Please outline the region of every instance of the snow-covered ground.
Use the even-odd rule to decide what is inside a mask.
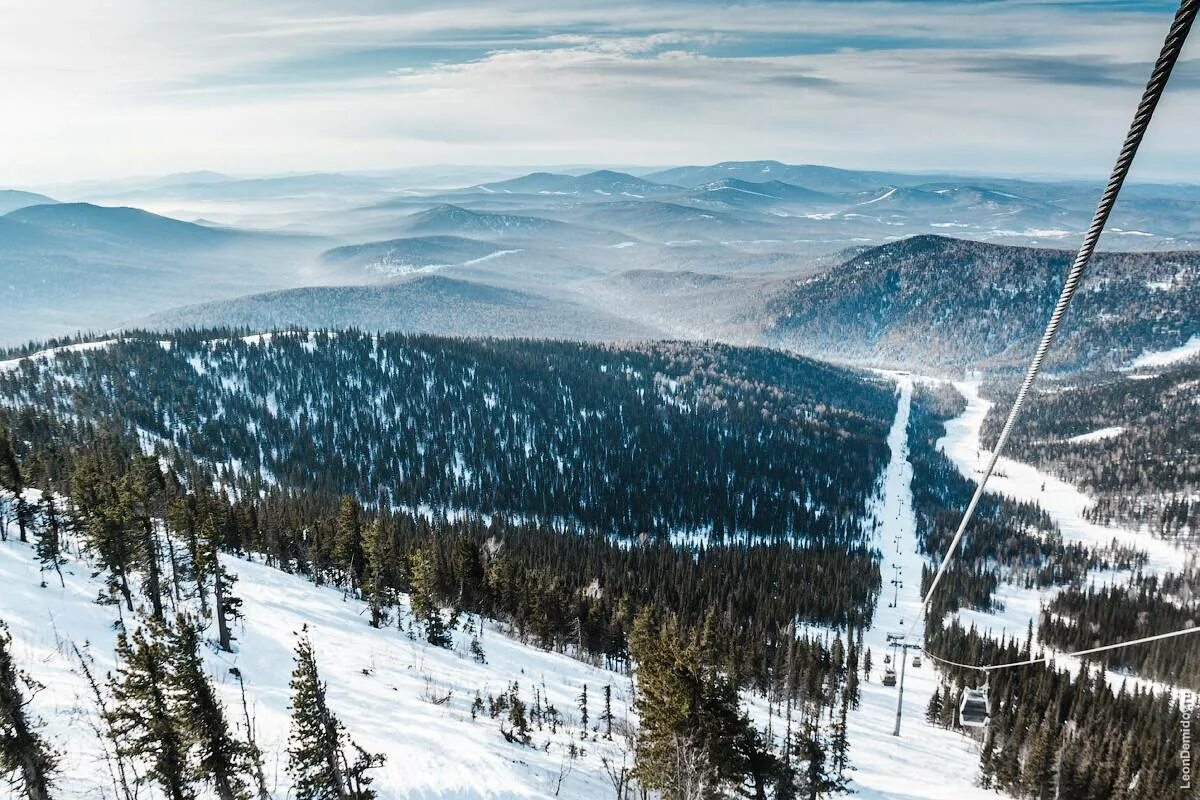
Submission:
[[[887,633],[908,632],[908,642],[923,643],[923,625],[913,623],[921,614],[920,581],[922,558],[918,552],[911,490],[912,468],[908,458],[907,430],[912,392],[912,379],[898,374],[899,393],[897,414],[887,440],[892,455],[883,477],[881,491],[870,512],[877,526],[876,545],[882,553],[881,568],[884,584],[872,627],[864,636],[864,644],[871,649],[873,669],[870,681],[861,684],[862,705],[848,716],[848,732],[853,779],[850,790],[857,796],[891,800],[969,800],[973,798],[996,798],[996,793],[976,787],[979,764],[978,744],[970,737],[926,723],[924,716],[928,702],[938,684],[938,672],[927,658],[921,668],[913,668],[911,652],[905,675],[901,736],[893,736],[896,718],[898,689],[882,686],[884,655],[892,653],[887,641]],[[894,574],[899,576],[898,601],[893,609],[894,590],[890,583]]]
[[[98,341],[78,343],[40,351],[16,358],[0,361],[0,371],[10,371],[18,368],[22,362],[28,360],[51,359],[63,352],[84,352],[103,348],[116,341],[115,339],[108,339]]]
[[[1160,575],[1181,569],[1190,553],[1167,541],[1130,528],[1103,525],[1089,521],[1082,516],[1093,500],[1074,486],[1031,465],[1001,456],[988,483],[988,490],[1020,500],[1035,502],[1045,510],[1061,531],[1064,541],[1102,547],[1114,542],[1144,552],[1148,558],[1142,573]],[[956,613],[960,621],[996,636],[1006,635],[1024,638],[1032,621],[1035,651],[1038,646],[1036,634],[1038,615],[1060,590],[1056,587],[1028,589],[1010,584],[1001,584],[994,595],[1004,609],[990,612],[963,609]],[[968,402],[964,412],[946,423],[946,435],[936,443],[966,477],[978,482],[992,453],[981,448],[981,429],[991,404],[980,395],[978,381],[963,381],[953,384]],[[1177,690],[1173,687],[1154,681],[1126,676],[1110,671],[1107,679],[1115,687],[1127,679],[1131,690],[1135,685],[1160,692]],[[1093,585],[1124,584],[1131,574],[1121,571],[1093,571],[1088,577]],[[1055,659],[1058,668],[1077,673],[1082,660],[1057,653]]]
[[[614,793],[600,761],[605,753],[621,761],[620,742],[580,740],[576,697],[587,683],[593,726],[600,713],[604,687],[611,684],[616,717],[625,718],[629,678],[521,644],[489,626],[482,640],[488,663],[479,665],[466,652],[467,635],[455,632],[455,651],[431,647],[394,628],[376,631],[367,625],[363,603],[261,564],[228,557],[226,566],[240,577],[235,590],[244,601],[245,624],[237,626],[237,654],[206,652],[206,661],[233,721],[241,719],[240,693],[229,667],[241,670],[266,764],[267,779],[277,798],[289,797],[286,764],[289,688],[294,646],[303,625],[308,626],[331,705],[355,740],[369,751],[387,754],[387,765],[374,772],[380,798],[487,798],[495,800],[534,798],[609,798]],[[66,588],[51,574],[43,589],[31,547],[12,540],[0,544],[0,616],[11,629],[17,662],[47,687],[35,696],[30,709],[46,722],[44,732],[63,754],[59,797],[81,800],[114,796],[90,722],[96,719],[95,705],[71,654],[72,642],[93,655],[98,679],[114,667],[115,607],[95,604],[101,585],[84,563],[65,566]],[[555,736],[535,728],[531,747],[507,743],[487,714],[472,722],[469,709],[477,690],[485,699],[519,683],[521,698],[532,705],[535,686],[552,702],[569,724]],[[567,753],[571,736],[585,754],[572,760]],[[430,702],[450,695],[442,705]]]
[[[1136,358],[1128,365],[1128,369],[1141,369],[1167,366],[1200,355],[1200,336],[1194,335],[1184,344],[1172,349],[1161,351],[1147,351]]]
[[[1146,533],[1124,527],[1102,525],[1086,520],[1083,515],[1093,501],[1076,487],[1033,466],[1002,456],[987,486],[990,491],[1039,504],[1059,527],[1065,541],[1103,547],[1114,542],[1146,552],[1148,561],[1144,572],[1159,574],[1179,569],[1186,559],[1186,552],[1169,542]],[[936,443],[966,477],[978,481],[992,453],[980,447],[980,431],[991,404],[980,395],[978,381],[961,381],[953,384],[968,402],[964,413],[946,423],[946,435]]]

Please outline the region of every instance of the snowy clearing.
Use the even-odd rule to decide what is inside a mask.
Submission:
[[[1200,335],[1192,335],[1186,343],[1177,347],[1161,351],[1146,351],[1132,361],[1126,368],[1130,370],[1167,366],[1200,355]]]

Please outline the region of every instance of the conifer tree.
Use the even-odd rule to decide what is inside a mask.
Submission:
[[[181,614],[177,616],[175,624],[166,640],[171,666],[168,682],[173,713],[188,747],[190,780],[212,786],[219,800],[250,800],[251,793],[245,777],[252,770],[249,748],[231,735],[223,708],[204,669],[200,654],[200,631],[194,622]]]
[[[0,780],[7,779],[12,788],[27,800],[50,800],[54,774],[57,768],[58,756],[37,733],[36,725],[27,708],[29,701],[27,693],[36,691],[41,687],[15,665],[12,652],[11,637],[4,622],[0,620]]]
[[[65,589],[65,581],[61,568],[61,550],[62,546],[61,535],[62,530],[55,496],[52,492],[48,491],[43,494],[41,503],[43,523],[38,532],[35,550],[42,571],[53,568],[59,577],[60,585]]]
[[[581,735],[586,737],[589,720],[587,684],[583,684],[581,690],[578,700],[581,724]]]
[[[931,696],[927,708],[925,717],[928,722],[932,724],[938,724],[942,709],[941,687],[935,687],[935,691]]]
[[[348,738],[340,722],[327,705],[325,684],[320,679],[313,649],[306,628],[296,647],[295,666],[292,676],[292,724],[288,750],[289,757],[288,768],[295,781],[294,793],[297,800],[372,800],[377,796],[370,787],[371,779],[367,774],[368,770],[383,765],[383,755],[369,754]],[[347,754],[347,748],[353,749],[353,758]]]
[[[342,568],[349,589],[357,589],[361,584],[364,566],[362,539],[362,510],[358,502],[352,497],[348,495],[343,497],[336,522],[333,556],[338,567]]]
[[[92,452],[84,454],[76,459],[71,476],[71,510],[74,515],[74,528],[82,533],[85,544],[98,564],[106,574],[106,583],[110,594],[121,596],[128,611],[133,611],[130,575],[134,568],[135,541],[127,532],[117,487],[118,473],[110,447],[98,447]]]
[[[24,496],[25,487],[22,470],[15,451],[5,430],[0,430],[0,488],[12,495],[20,541],[28,542],[27,531],[29,520],[29,513],[28,504]]]
[[[447,647],[453,642],[437,600],[437,575],[436,564],[430,553],[423,549],[418,549],[409,556],[410,602],[414,618],[422,625],[428,643],[441,647]]]
[[[604,699],[603,710],[599,721],[604,725],[605,732],[604,737],[608,740],[612,740],[612,725],[613,721],[612,702],[612,688],[610,684],[606,684],[604,688]]]
[[[139,456],[134,459],[121,484],[120,502],[131,533],[135,536],[138,545],[134,551],[137,565],[144,575],[144,588],[151,605],[151,609],[154,620],[161,625],[165,622],[161,574],[162,569],[159,538],[156,528],[156,518],[161,518],[166,509],[162,507],[165,490],[164,478],[156,458],[151,456]]]
[[[108,713],[118,755],[148,764],[146,772],[139,777],[139,783],[155,782],[168,800],[192,800],[197,796],[188,776],[187,743],[173,713],[167,648],[157,632],[149,635],[140,627],[131,637],[121,631],[117,641],[118,667],[116,677],[110,677],[112,701]]]
[[[390,524],[382,518],[377,518],[368,525],[364,533],[363,550],[366,564],[363,579],[363,597],[367,601],[370,612],[370,624],[374,627],[378,628],[387,623],[388,609],[394,602],[394,594],[391,587],[395,586],[397,566],[397,554],[395,546],[395,535]]]

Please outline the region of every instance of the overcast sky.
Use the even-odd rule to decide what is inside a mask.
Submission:
[[[88,178],[206,169],[236,173],[387,168],[421,164],[675,164],[763,158],[854,167],[1105,177],[1176,5],[1169,2],[1040,2],[1032,0],[953,2],[722,2],[654,0],[631,2],[405,0],[395,2],[166,0],[0,0],[0,188]],[[1200,44],[1191,42],[1135,167],[1140,178],[1200,181]]]

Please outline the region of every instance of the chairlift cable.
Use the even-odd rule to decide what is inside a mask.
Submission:
[[[940,657],[926,650],[925,654],[936,661],[952,666],[986,673],[1004,669],[1051,662],[1057,659],[1083,656],[1191,634],[1200,633],[1200,625],[1169,632],[1117,643],[1110,644],[1082,650],[1064,653],[1058,653],[1026,660],[992,665],[965,664]]]

